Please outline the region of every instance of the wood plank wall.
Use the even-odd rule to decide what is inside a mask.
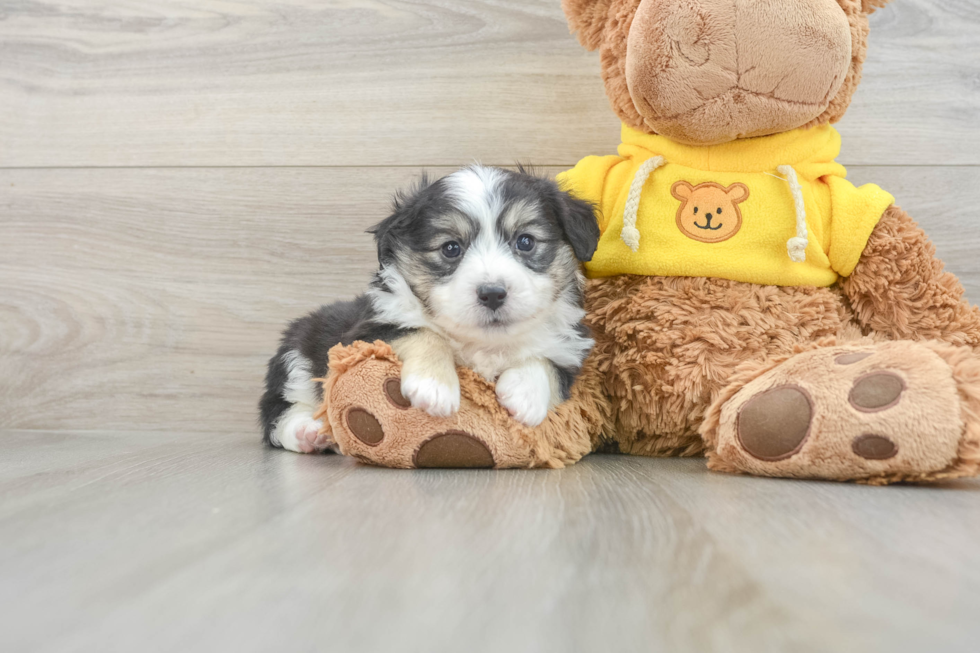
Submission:
[[[0,2],[0,428],[255,431],[254,412],[264,368],[284,321],[324,303],[359,292],[376,263],[367,227],[385,216],[390,194],[426,167],[437,175],[474,160],[501,166],[525,160],[554,173],[588,154],[611,153],[618,142],[618,124],[603,95],[597,55],[583,51],[569,34],[557,0],[107,0],[97,3],[80,0]],[[974,0],[898,0],[872,17],[871,45],[864,83],[840,128],[845,142],[842,158],[856,183],[873,181],[893,192],[933,237],[949,268],[961,276],[972,299],[980,300],[980,28],[980,4]]]

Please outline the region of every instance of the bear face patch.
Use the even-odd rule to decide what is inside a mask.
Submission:
[[[741,228],[742,216],[738,205],[749,198],[749,188],[743,183],[736,183],[726,188],[714,182],[707,182],[694,186],[686,181],[678,181],[671,188],[671,195],[681,202],[676,218],[677,227],[687,237],[705,243],[716,243],[725,241],[733,237]]]

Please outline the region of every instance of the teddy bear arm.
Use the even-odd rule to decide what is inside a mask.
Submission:
[[[886,335],[889,339],[940,340],[951,344],[977,347],[980,343],[980,310],[966,301],[963,287],[955,275],[944,270],[944,265],[935,255],[935,247],[925,234],[905,211],[894,205],[888,208],[875,228],[854,271],[841,285],[852,306],[856,318],[864,329]]]

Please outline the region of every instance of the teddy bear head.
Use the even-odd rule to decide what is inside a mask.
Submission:
[[[837,121],[842,117],[859,82],[867,44],[869,14],[891,0],[561,0],[570,26],[585,47],[600,50],[604,81],[612,106],[625,124],[644,133],[659,134],[685,144],[710,145]]]

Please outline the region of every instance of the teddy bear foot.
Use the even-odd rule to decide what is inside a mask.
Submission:
[[[366,463],[395,468],[493,468],[506,457],[501,452],[495,457],[493,449],[499,447],[491,432],[462,413],[449,418],[438,418],[413,408],[401,392],[400,368],[393,362],[374,359],[365,361],[339,379],[332,389],[331,411],[335,418],[331,422],[333,434],[342,453],[352,456]]]
[[[379,342],[372,344],[358,342],[349,347],[339,347],[331,351],[330,374],[324,384],[324,404],[316,416],[324,419],[341,453],[373,465],[397,468],[524,468],[540,466],[555,466],[540,458],[523,434],[524,428],[515,422],[497,405],[492,385],[467,376],[461,378],[463,392],[460,410],[455,415],[445,418],[434,417],[421,410],[413,408],[401,392],[401,365],[387,344]]]
[[[733,381],[709,411],[701,431],[711,449],[708,466],[716,470],[766,476],[858,481],[875,484],[903,481],[924,482],[977,474],[980,469],[980,360],[968,349],[939,344],[906,341],[818,348],[798,354],[768,367],[746,372]]]

